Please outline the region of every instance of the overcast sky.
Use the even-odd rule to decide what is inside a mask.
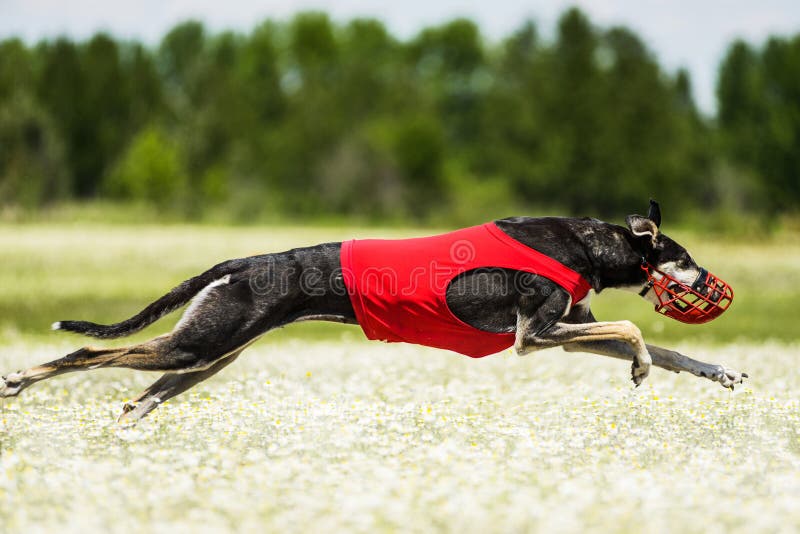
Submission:
[[[458,2],[451,0],[405,0],[401,2],[357,0],[128,0],[124,2],[109,0],[0,0],[0,37],[20,36],[29,42],[62,34],[82,39],[99,30],[106,30],[120,37],[137,38],[153,44],[175,23],[190,17],[201,19],[213,30],[228,28],[247,30],[265,17],[283,19],[302,9],[322,9],[341,21],[357,16],[374,16],[384,21],[396,36],[407,38],[423,27],[458,16],[468,16],[477,22],[489,40],[496,41],[520,26],[528,17],[536,21],[543,36],[551,35],[559,14],[569,6],[576,5],[586,11],[594,23],[602,26],[625,24],[641,35],[666,68],[673,70],[680,66],[686,66],[692,75],[695,97],[703,111],[713,112],[715,105],[714,88],[717,66],[729,42],[738,36],[759,44],[771,33],[789,34],[800,32],[800,0],[574,0],[487,0]]]

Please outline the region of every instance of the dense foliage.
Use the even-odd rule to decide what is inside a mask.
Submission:
[[[666,73],[640,39],[627,28],[598,29],[575,8],[562,15],[552,42],[544,42],[530,22],[499,44],[487,44],[475,23],[461,19],[426,29],[410,40],[400,42],[377,20],[358,19],[339,26],[322,13],[302,13],[286,23],[264,22],[247,34],[227,32],[212,35],[198,22],[185,22],[172,29],[154,49],[99,33],[84,43],[62,38],[29,46],[16,38],[0,42],[0,205],[38,206],[57,200],[105,198],[137,201],[194,217],[213,211],[246,221],[266,215],[355,216],[372,219],[472,219],[533,208],[573,213],[620,214],[654,197],[684,213],[702,208],[767,213],[794,211],[800,206],[800,40],[771,39],[761,51],[740,42],[733,44],[720,69],[717,120],[700,116],[692,100],[688,73]]]

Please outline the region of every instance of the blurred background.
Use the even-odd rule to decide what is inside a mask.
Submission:
[[[261,5],[247,1],[223,3],[143,2],[128,6],[92,2],[4,1],[0,26],[0,208],[5,221],[44,216],[58,208],[80,219],[82,210],[107,210],[113,218],[210,221],[240,223],[271,221],[342,221],[455,225],[526,212],[620,217],[657,197],[673,222],[702,223],[737,231],[790,224],[800,205],[800,32],[800,8],[790,1],[731,8],[724,2],[642,6],[624,1],[615,9],[602,2],[585,2],[583,7],[525,6],[513,1],[426,7],[422,2],[384,8],[368,2],[316,3],[329,11],[305,11],[304,1]]]
[[[359,236],[415,236],[511,215],[589,215],[620,223],[628,213],[646,211],[649,197],[661,201],[665,231],[687,245],[700,262],[735,286],[738,302],[723,318],[703,328],[686,327],[655,315],[647,304],[626,294],[598,299],[599,318],[635,318],[650,339],[696,336],[724,343],[738,338],[795,340],[800,278],[800,7],[790,0],[730,4],[722,1],[622,2],[429,2],[379,3],[360,0],[275,2],[231,1],[60,2],[52,0],[0,0],[0,340],[46,331],[51,321],[72,318],[114,322],[135,312],[177,282],[222,259]]]

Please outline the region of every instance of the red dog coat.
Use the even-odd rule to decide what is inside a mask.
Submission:
[[[451,350],[472,357],[482,357],[509,348],[514,342],[516,334],[487,332],[466,324],[452,313],[446,303],[446,291],[450,281],[461,273],[482,268],[504,268],[523,271],[545,277],[562,287],[572,296],[572,304],[582,300],[592,287],[582,276],[559,262],[511,238],[492,222],[436,236],[398,240],[350,240],[342,243],[341,260],[344,280],[357,318],[368,339],[418,344]]]

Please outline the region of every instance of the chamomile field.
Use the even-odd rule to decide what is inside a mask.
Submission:
[[[156,379],[157,375],[125,370],[102,370],[66,375],[34,385],[18,397],[0,400],[0,532],[211,532],[215,531],[496,532],[554,531],[685,532],[793,532],[800,529],[800,381],[796,304],[800,285],[800,241],[792,236],[736,243],[678,234],[699,262],[732,284],[737,294],[731,310],[708,326],[685,326],[659,317],[635,295],[607,292],[595,297],[594,308],[599,319],[634,319],[651,342],[677,349],[688,355],[751,374],[733,393],[708,380],[654,369],[641,388],[632,389],[627,362],[552,349],[520,358],[508,352],[477,360],[438,350],[365,341],[358,327],[318,323],[294,325],[266,336],[218,375],[168,402],[132,429],[114,423],[124,403]],[[77,336],[48,332],[49,323],[62,319],[114,321],[127,317],[184,279],[223,259],[350,237],[423,235],[431,230],[328,228],[226,228],[195,226],[0,225],[0,372],[5,373],[57,358],[87,342]],[[134,337],[139,340],[167,331],[180,315],[174,314]]]

